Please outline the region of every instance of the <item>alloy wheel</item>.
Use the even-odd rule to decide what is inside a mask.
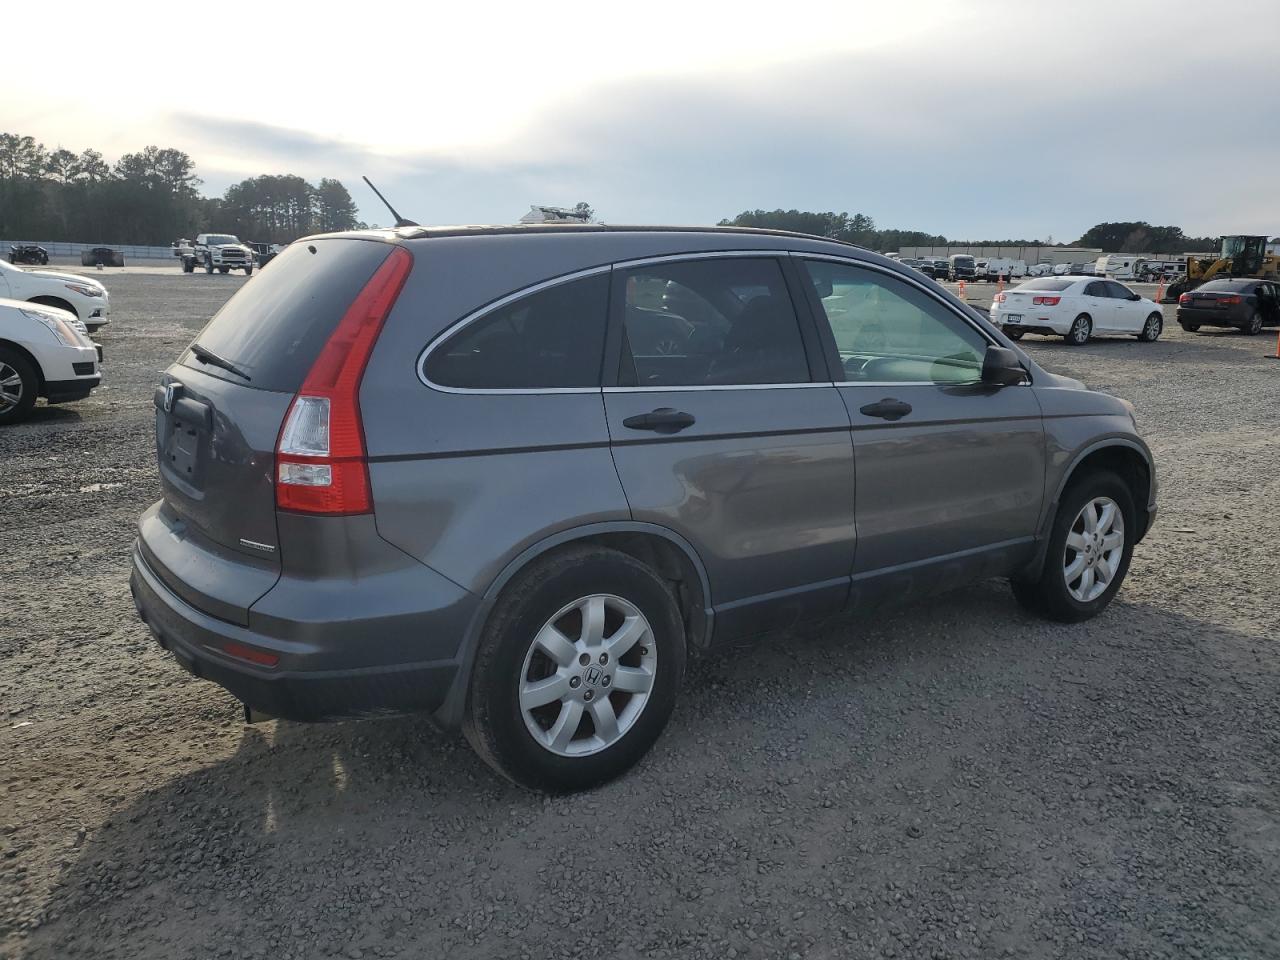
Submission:
[[[1087,603],[1096,599],[1104,593],[1113,581],[1122,559],[1124,548],[1124,524],[1122,512],[1115,501],[1107,497],[1097,497],[1086,503],[1077,516],[1068,533],[1063,556],[1063,574],[1069,594],[1078,602]]]
[[[532,640],[522,666],[519,685],[519,707],[528,733],[546,750],[561,757],[589,756],[613,745],[633,727],[649,701],[656,677],[657,652],[652,629],[644,614],[631,602],[611,594],[592,594],[568,604],[547,620]]]
[[[1144,340],[1150,341],[1155,341],[1159,336],[1162,330],[1162,319],[1152,314],[1147,321],[1143,333]]]
[[[0,361],[0,413],[5,413],[17,407],[23,398],[24,386],[22,379],[18,371],[7,363]]]

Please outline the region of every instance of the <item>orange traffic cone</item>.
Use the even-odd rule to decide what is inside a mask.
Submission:
[[[966,283],[964,279],[960,279],[958,282],[958,295],[959,299],[964,300],[966,299]]]
[[[1276,351],[1274,355],[1264,355],[1265,358],[1272,359],[1276,359],[1280,360],[1280,332],[1278,332],[1277,337]]]
[[[998,276],[997,297],[1003,294],[1005,282],[1004,276],[1001,272]]]
[[[1165,283],[1163,275],[1159,283],[1155,299],[1155,303],[1163,303],[1163,298],[1165,286]]]

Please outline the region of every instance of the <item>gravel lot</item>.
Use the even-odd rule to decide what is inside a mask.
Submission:
[[[1275,337],[1171,330],[1155,345],[1112,339],[1077,349],[1031,336],[1022,342],[1046,366],[1132,400],[1157,457],[1162,489],[1159,523],[1137,552],[1125,588],[1103,618],[1078,626],[1047,625],[1023,615],[1003,584],[993,582],[890,617],[739,646],[694,664],[672,726],[637,772],[592,794],[547,800],[501,783],[461,742],[414,718],[334,725],[242,724],[228,694],[188,677],[148,637],[129,601],[127,556],[137,514],[157,496],[150,393],[159,373],[244,277],[185,275],[168,266],[102,276],[113,292],[113,323],[103,331],[107,383],[86,402],[38,410],[30,423],[0,432],[0,881],[0,957],[256,958],[489,957],[1280,957],[1280,652],[1276,640],[1280,551],[1280,362],[1263,360]],[[969,286],[976,303],[993,291]]]

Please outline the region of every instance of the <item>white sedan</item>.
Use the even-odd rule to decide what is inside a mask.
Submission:
[[[105,287],[95,279],[75,274],[57,273],[45,270],[24,270],[0,259],[0,297],[41,304],[69,311],[92,332],[109,322],[109,297]]]
[[[84,324],[72,314],[59,308],[0,298],[0,425],[18,422],[29,415],[38,395],[53,403],[84,399],[100,382],[100,349],[90,340]]]
[[[1162,332],[1163,316],[1161,306],[1113,280],[1092,277],[1064,276],[1032,279],[996,296],[990,311],[990,319],[1012,339],[1019,339],[1027,332],[1063,336],[1069,344],[1083,345],[1095,334],[1132,335],[1145,342],[1154,342]]]

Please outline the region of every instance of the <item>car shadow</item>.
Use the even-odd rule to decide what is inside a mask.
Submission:
[[[1275,681],[1238,675],[1217,650],[1247,649],[1258,639],[1122,597],[1100,619],[1074,626],[1048,625],[1019,611],[1003,583],[990,582],[908,609],[734,644],[693,661],[672,725],[638,769],[593,792],[553,799],[514,787],[490,771],[457,735],[437,733],[422,717],[312,726],[278,721],[244,728],[234,754],[157,782],[92,832],[61,873],[21,954],[28,958],[94,955],[106,937],[133,957],[569,956],[591,942],[597,955],[642,956],[650,946],[708,930],[728,942],[772,910],[769,890],[801,902],[740,948],[752,956],[786,955],[801,932],[840,953],[839,926],[864,923],[820,890],[838,879],[841,899],[880,905],[886,889],[915,890],[926,921],[930,898],[964,896],[983,906],[985,956],[1031,948],[1028,918],[1060,908],[1069,881],[1078,899],[1127,903],[1126,946],[1156,945],[1177,885],[1199,882],[1168,864],[1170,889],[1148,879],[1136,861],[1112,861],[1112,849],[1147,844],[1164,858],[1196,828],[1209,830],[1231,875],[1256,867],[1265,851],[1238,838],[1249,823],[1265,821],[1266,747],[1241,732],[1257,728],[1253,696],[1223,697],[1223,688]],[[1182,788],[1210,772],[1235,786],[1231,808],[1189,809]],[[1243,924],[1239,892],[1199,903],[1200,930]],[[876,908],[905,923],[917,908],[900,894]],[[1112,789],[1120,789],[1126,815],[1111,823],[1101,813]],[[1180,816],[1161,819],[1148,808],[1158,800],[1176,806]],[[1273,823],[1257,844],[1280,842]]]
[[[25,424],[49,424],[72,423],[83,419],[82,413],[73,407],[60,404],[52,405],[45,403],[37,403],[23,422]]]

